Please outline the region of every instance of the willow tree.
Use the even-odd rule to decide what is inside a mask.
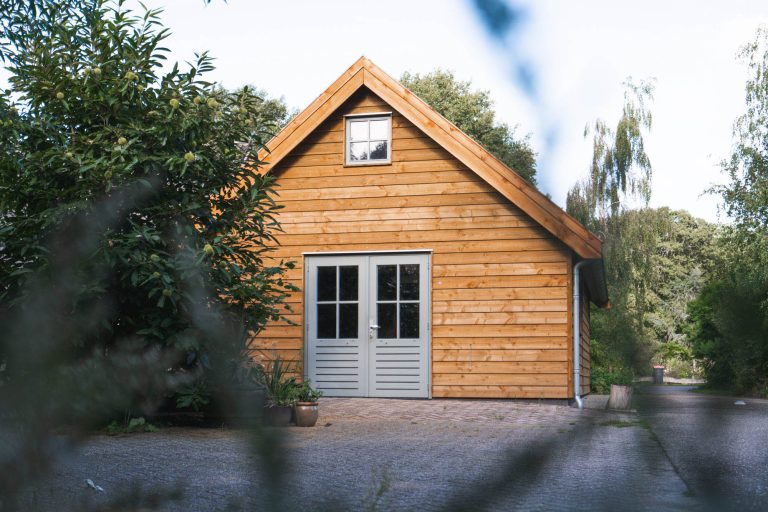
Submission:
[[[653,92],[653,83],[644,81],[635,83],[628,79],[625,83],[624,103],[621,114],[614,127],[600,118],[585,127],[584,136],[592,138],[593,152],[587,177],[574,185],[567,195],[567,211],[602,237],[607,281],[613,307],[610,311],[596,310],[593,315],[593,337],[597,356],[593,362],[593,376],[607,383],[618,376],[643,367],[651,357],[652,351],[644,334],[647,326],[645,321],[652,299],[649,289],[655,270],[651,262],[658,243],[657,214],[652,210],[631,211],[626,206],[639,204],[647,207],[651,192],[652,165],[645,149],[644,137],[652,126],[652,116],[649,107]]]
[[[652,128],[652,116],[649,105],[653,98],[653,81],[641,81],[636,83],[629,79],[623,83],[625,88],[622,113],[614,128],[604,120],[598,119],[585,126],[584,137],[592,137],[592,159],[587,178],[574,185],[567,195],[567,211],[589,226],[595,227],[596,221],[603,230],[609,217],[617,215],[627,203],[638,202],[642,205],[647,205],[651,195],[652,166],[645,149],[644,136]]]

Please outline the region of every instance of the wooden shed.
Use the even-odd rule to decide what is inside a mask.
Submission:
[[[292,323],[269,324],[252,342],[258,354],[280,353],[284,358],[302,361],[305,375],[328,396],[396,397],[571,398],[589,392],[589,301],[603,307],[608,301],[603,272],[600,240],[514,172],[366,58],[360,58],[268,144],[271,153],[261,155],[277,178],[282,228],[274,258],[295,260],[297,266],[287,277],[302,290],[290,296]]]

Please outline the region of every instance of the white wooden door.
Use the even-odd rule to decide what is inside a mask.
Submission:
[[[427,398],[429,394],[429,288],[428,255],[424,254],[375,255],[370,257],[369,274],[370,283],[369,292],[369,342],[368,395],[374,397],[414,397]]]
[[[367,287],[366,287],[368,268],[366,259],[359,256],[306,257],[305,289],[306,313],[305,312],[308,375],[315,387],[323,391],[325,396],[368,396],[368,385],[366,367],[368,363]]]
[[[326,396],[358,396],[427,398],[429,394],[429,367],[430,345],[429,322],[429,254],[398,253],[382,255],[351,255],[307,256],[305,275],[307,374],[317,388],[322,390]]]

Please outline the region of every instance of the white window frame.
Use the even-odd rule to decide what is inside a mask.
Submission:
[[[379,112],[377,113],[354,114],[344,116],[345,122],[345,134],[344,138],[345,152],[345,166],[375,165],[384,165],[391,164],[392,146],[392,112]],[[370,160],[370,150],[368,160],[351,160],[350,155],[351,144],[352,142],[350,135],[350,124],[354,121],[364,121],[379,120],[383,118],[388,121],[387,146],[387,155],[386,159],[380,159]],[[370,132],[367,140],[370,144]],[[354,141],[358,143],[364,141]]]

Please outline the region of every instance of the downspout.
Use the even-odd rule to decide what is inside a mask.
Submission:
[[[579,409],[583,409],[583,401],[580,395],[580,326],[581,322],[580,315],[580,270],[582,266],[591,263],[591,260],[582,260],[575,265],[573,269],[573,340],[574,347],[573,352],[573,384],[575,401]]]

